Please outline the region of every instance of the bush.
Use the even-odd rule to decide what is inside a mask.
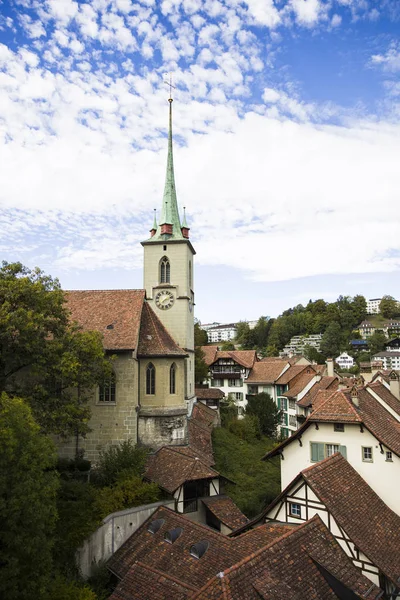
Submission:
[[[121,478],[115,485],[103,488],[96,493],[96,497],[94,503],[94,512],[101,519],[114,512],[133,507],[156,502],[160,499],[159,487],[154,483],[148,483],[142,482],[141,478],[137,476],[126,477],[127,472],[124,472],[125,477]]]
[[[150,449],[135,446],[132,440],[123,441],[119,446],[112,446],[107,449],[100,452],[99,460],[97,466],[93,471],[91,479],[94,484],[101,487],[108,486],[115,484],[122,473],[140,477],[144,473],[146,462]]]
[[[258,417],[251,415],[247,415],[242,419],[237,419],[228,423],[228,430],[243,441],[251,442],[257,438],[260,438],[260,425]]]
[[[79,583],[75,581],[68,581],[61,576],[59,574],[51,584],[49,590],[46,600],[98,600],[98,597],[94,591],[87,585]]]

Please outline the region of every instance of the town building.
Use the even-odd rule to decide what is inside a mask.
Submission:
[[[318,515],[355,566],[376,585],[384,589],[386,598],[397,598],[400,594],[400,517],[390,509],[340,453],[336,453],[300,472],[258,518],[246,525],[241,527],[238,531],[260,523],[279,522],[288,524],[305,522]]]
[[[209,343],[217,343],[221,342],[234,340],[236,336],[236,323],[226,324],[215,323],[211,324],[202,325],[202,329],[204,329],[207,333]]]
[[[328,600],[340,598],[371,600],[378,600],[383,592],[357,569],[317,514],[304,524],[265,523],[238,536],[228,537],[210,528],[190,520],[162,506],[118,549],[106,566],[117,578],[119,583],[109,600],[144,600],[167,599],[182,600],[190,598],[198,600],[237,600],[267,598],[271,600],[321,598]]]
[[[361,322],[356,331],[358,331],[362,339],[366,340],[373,334],[378,331],[383,332],[387,338],[400,334],[400,320],[396,319],[390,319],[377,325],[369,320],[365,320]]]
[[[283,349],[280,353],[281,357],[297,355],[302,355],[307,347],[315,348],[319,352],[322,338],[322,334],[309,334],[311,335],[293,336],[290,341]]]
[[[348,369],[354,366],[354,359],[346,352],[342,352],[336,359],[335,357],[335,361],[341,369]]]
[[[392,510],[400,515],[400,498],[393,490],[393,484],[400,476],[400,438],[399,434],[400,422],[399,375],[391,371],[389,387],[381,382],[374,382],[360,388],[354,387],[351,391],[337,390],[333,392],[329,390],[319,391],[314,398],[304,423],[293,435],[267,454],[264,459],[280,456],[282,489],[286,488],[299,472],[337,452],[341,453],[361,476]]]
[[[383,298],[376,298],[374,299],[370,299],[366,301],[367,314],[379,314],[380,312],[380,303],[382,299]]]
[[[382,351],[375,354],[372,359],[374,361],[381,361],[384,370],[400,370],[400,351]]]
[[[128,439],[156,448],[165,445],[181,445],[188,442],[187,419],[195,400],[194,373],[194,249],[191,243],[185,213],[182,220],[178,211],[173,161],[172,132],[172,99],[170,99],[167,168],[160,218],[158,224],[155,217],[149,238],[142,242],[144,253],[144,290],[130,290],[70,291],[66,296],[72,319],[84,329],[101,332],[106,353],[114,356],[113,376],[95,390],[89,403],[92,415],[89,425],[92,431],[83,439],[58,440],[60,454],[73,457],[78,452],[84,452],[87,458],[95,461],[100,450],[110,444],[117,444]]]

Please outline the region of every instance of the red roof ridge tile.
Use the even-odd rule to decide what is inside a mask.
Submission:
[[[358,422],[362,422],[362,419],[352,401],[348,396],[348,394],[340,390],[336,390],[331,394],[313,411],[311,413],[307,418],[307,420],[314,421],[318,417],[318,413],[323,413],[324,408],[332,399],[334,395],[339,394],[346,400],[348,407],[357,419]],[[328,413],[334,417],[335,415],[344,417],[345,413]]]

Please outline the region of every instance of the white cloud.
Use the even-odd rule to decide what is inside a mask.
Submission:
[[[394,43],[393,42],[385,54],[378,54],[372,55],[371,60],[371,65],[376,66],[382,67],[385,71],[389,71],[393,72],[400,71],[400,49],[398,44]]]
[[[299,23],[303,25],[310,26],[316,24],[325,13],[326,7],[320,0],[291,0],[291,5],[296,17],[296,19]]]
[[[275,7],[273,0],[247,0],[245,2],[248,6],[248,11],[249,13],[256,23],[267,26],[272,28],[278,25],[280,21],[279,13]]]

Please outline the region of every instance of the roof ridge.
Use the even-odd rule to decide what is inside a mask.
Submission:
[[[345,399],[354,415],[361,419],[360,415],[359,414],[354,406],[352,401],[348,398],[347,393],[341,390],[334,390],[327,399],[322,402],[319,407],[312,412],[309,416],[310,416],[311,418],[315,411],[316,412],[320,411],[331,398],[336,394],[341,394]]]
[[[307,467],[300,472],[301,476],[302,475],[323,465],[323,468],[325,468],[326,464],[332,462],[339,460],[346,460],[340,452],[337,452],[314,464]]]

